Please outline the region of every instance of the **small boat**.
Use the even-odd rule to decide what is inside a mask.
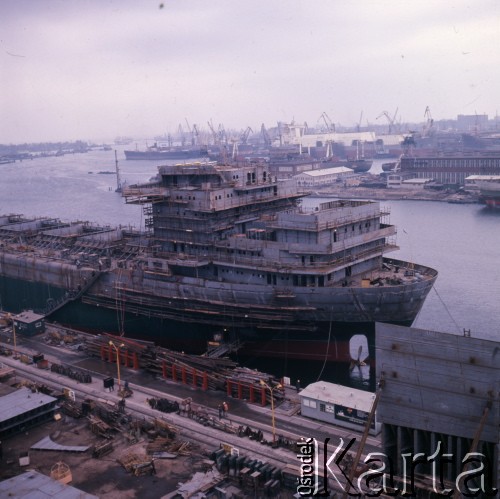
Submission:
[[[397,163],[398,162],[388,162],[382,164],[382,169],[384,172],[388,172],[395,171]]]

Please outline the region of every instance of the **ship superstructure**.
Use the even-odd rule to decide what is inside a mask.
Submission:
[[[374,321],[411,325],[438,274],[428,267],[384,258],[386,252],[398,248],[394,243],[395,227],[386,222],[388,215],[377,202],[310,198],[298,193],[295,180],[278,181],[262,163],[234,167],[207,162],[162,166],[154,182],[125,188],[123,194],[127,202],[141,204],[148,218],[145,225],[150,234],[139,234],[119,228],[83,229],[76,224],[32,231],[22,248],[11,239],[0,254],[0,278],[2,297],[10,285],[20,294],[31,288],[46,301],[46,311],[55,313],[60,322],[77,322],[88,328],[113,328],[124,334],[159,337],[169,347],[200,352],[215,334],[229,341],[241,341],[249,352],[261,355],[281,355],[285,349],[289,357],[350,361],[348,341],[353,334],[365,334],[373,346]]]

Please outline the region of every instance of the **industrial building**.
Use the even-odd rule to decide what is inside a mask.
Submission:
[[[36,334],[42,334],[45,330],[45,321],[44,316],[36,313],[30,310],[24,311],[18,314],[13,317],[13,322],[15,329],[16,333],[20,333],[29,336],[33,336]]]
[[[477,452],[484,466],[484,487],[489,490],[500,489],[499,431],[500,419],[500,343],[495,341],[394,325],[376,323],[376,369],[383,386],[377,409],[377,416],[382,425],[382,440],[383,450],[396,476],[405,476],[412,466],[423,497],[433,497],[428,494],[434,490],[432,460],[439,459],[444,482],[456,489],[456,478],[466,470],[466,456]],[[479,464],[469,463],[473,470],[479,468]],[[413,466],[415,456],[419,464]]]
[[[41,424],[53,418],[57,399],[42,393],[34,392],[24,387],[0,397],[0,440],[25,430],[36,425]]]
[[[486,181],[500,181],[500,175],[471,175],[465,179],[464,190],[469,192],[478,194],[480,192],[479,183]]]
[[[472,175],[500,175],[500,153],[496,152],[492,153],[482,153],[440,154],[424,156],[402,156],[400,166],[401,173],[410,174],[417,178],[432,178],[437,182],[447,185],[457,185],[464,186],[466,178]]]
[[[301,405],[301,413],[303,416],[359,431],[364,429],[373,405],[375,396],[373,393],[323,381],[319,381],[309,385],[303,390],[299,394]],[[381,425],[377,420],[376,413],[370,428],[369,433],[373,435],[380,433]]]
[[[53,499],[98,499],[97,496],[86,493],[81,490],[63,483],[36,471],[32,470],[0,482],[0,497],[12,497],[18,499],[52,498]]]
[[[427,178],[416,178],[410,173],[401,173],[392,173],[387,176],[387,188],[400,188],[421,189],[425,188],[434,182],[433,179]]]
[[[305,171],[293,177],[297,180],[297,184],[299,187],[316,187],[333,184],[346,178],[353,176],[353,169],[343,166],[335,167],[313,170]]]

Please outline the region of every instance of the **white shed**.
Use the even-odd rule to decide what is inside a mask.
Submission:
[[[301,404],[301,411],[302,415],[308,417],[363,432],[365,426],[375,398],[375,394],[373,393],[323,381],[319,381],[309,385],[299,393]],[[381,423],[377,422],[376,414],[375,413],[369,432],[373,435],[377,435],[381,430]]]

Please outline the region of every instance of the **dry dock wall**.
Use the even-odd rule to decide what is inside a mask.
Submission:
[[[384,453],[395,461],[398,475],[403,473],[401,455],[406,452],[434,454],[437,444],[441,443],[443,451],[453,454],[453,463],[446,467],[445,478],[454,483],[456,477],[463,469],[463,458],[471,449],[474,439],[478,440],[477,451],[487,456],[490,463],[489,470],[492,486],[500,489],[499,435],[500,425],[500,342],[465,336],[377,323],[376,328],[376,368],[378,378],[385,380],[378,408],[378,419],[382,424],[382,438]],[[416,472],[429,473],[430,467],[419,469],[417,465]]]

